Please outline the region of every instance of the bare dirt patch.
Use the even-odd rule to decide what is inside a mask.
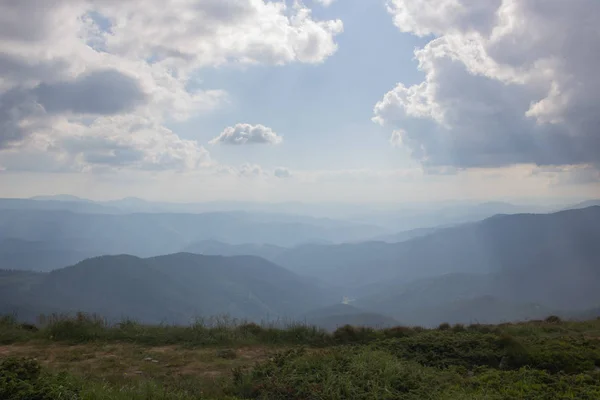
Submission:
[[[187,348],[175,346],[145,347],[133,344],[91,344],[70,346],[62,344],[39,344],[29,343],[0,346],[0,358],[15,357],[35,358],[45,366],[58,371],[67,371],[80,376],[100,378],[110,380],[118,380],[142,377],[151,377],[157,379],[164,379],[181,376],[190,377],[196,376],[211,379],[228,376],[234,367],[250,367],[257,363],[267,360],[270,356],[279,350],[271,347],[248,347],[235,349],[235,357],[228,359],[219,357],[219,349],[211,348]]]

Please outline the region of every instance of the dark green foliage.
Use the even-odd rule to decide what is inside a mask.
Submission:
[[[93,315],[89,315],[82,313],[77,313],[73,319],[65,316],[54,315],[49,317],[40,317],[41,324],[45,326],[44,332],[49,339],[60,341],[81,342],[87,342],[101,338],[107,326],[105,320],[100,317]]]
[[[28,341],[36,330],[34,329],[28,329],[27,324],[19,324],[17,318],[13,315],[6,315],[4,316],[0,316],[0,344],[7,344],[24,339]]]
[[[600,399],[600,374],[582,374],[574,375],[552,374],[545,371],[525,368],[509,371],[481,367],[469,372],[465,369],[451,365],[443,369],[426,367],[417,362],[400,359],[383,350],[373,350],[366,347],[344,347],[315,353],[301,350],[294,350],[282,354],[248,372],[235,371],[232,393],[242,398],[267,399],[402,399],[410,400],[425,399],[498,399],[528,399],[532,400],[559,399]]]
[[[527,365],[533,368],[546,370],[553,373],[581,373],[592,370],[597,366],[600,366],[600,341],[596,339],[591,340],[579,337],[567,336],[550,339],[535,337],[529,339],[526,343],[529,355],[529,360]]]
[[[344,344],[355,343],[367,343],[374,340],[378,337],[378,332],[371,328],[363,327],[357,327],[346,325],[339,328],[333,333],[333,337],[336,343]]]
[[[418,333],[419,330],[414,328],[407,327],[401,326],[391,328],[387,328],[381,331],[382,335],[383,333],[384,338],[396,338],[405,337]]]
[[[451,328],[450,324],[446,323],[443,323],[438,326],[438,330],[439,330],[443,331],[448,330]]]
[[[110,325],[100,316],[78,313],[74,316],[60,315],[40,316],[39,326],[18,323],[12,316],[0,318],[0,343],[7,344],[38,339],[71,343],[104,342],[127,342],[150,346],[176,345],[197,346],[240,346],[258,344],[280,345],[293,344],[302,344],[318,347],[334,344],[333,336],[320,328],[299,323],[283,325],[279,328],[267,325],[263,326],[253,323],[245,323],[226,317],[222,317],[196,321],[194,324],[186,326],[164,324],[160,325],[144,325],[129,319]],[[369,330],[374,334],[375,330]]]
[[[542,336],[544,331],[538,328],[538,334],[519,337],[515,337],[507,333],[496,334],[492,333],[482,333],[472,330],[456,332],[449,330],[433,330],[406,337],[374,342],[373,348],[387,351],[401,358],[415,361],[423,365],[440,368],[455,366],[470,368],[481,366],[506,370],[512,370],[524,367],[545,370],[551,373],[582,373],[593,370],[596,366],[600,366],[600,341],[583,338],[577,335],[553,336]]]
[[[558,323],[562,322],[560,317],[553,315],[548,317],[545,320],[545,322],[550,323]]]
[[[343,347],[314,353],[301,350],[292,350],[274,357],[271,361],[259,366],[247,373],[236,371],[234,378],[234,394],[243,398],[272,399],[396,399],[403,398],[410,399],[433,398],[443,389],[460,382],[460,378],[453,374],[425,368],[415,363],[400,361],[386,352],[372,351],[361,347],[351,348]]]
[[[475,366],[485,366],[498,367],[505,353],[496,335],[490,334],[456,333],[449,330],[431,330],[415,335],[403,338],[381,341],[373,344],[374,348],[386,351],[400,358],[414,361],[426,366],[442,368],[453,366],[460,366],[466,368],[471,368]]]
[[[472,378],[465,381],[463,392],[465,397],[456,395],[455,399],[490,399],[557,400],[569,399],[586,400],[594,400],[600,398],[600,374],[581,374],[573,375],[551,374],[545,371],[526,368],[512,371],[503,371],[492,369],[482,369]]]
[[[258,336],[264,332],[264,328],[259,325],[255,323],[247,323],[239,326],[237,329],[242,335],[251,335]]]
[[[64,374],[54,375],[43,372],[39,364],[34,360],[10,358],[0,362],[0,399],[7,400],[54,400],[77,399],[79,390],[72,382],[70,378]]]

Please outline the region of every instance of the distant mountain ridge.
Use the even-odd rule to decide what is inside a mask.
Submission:
[[[49,310],[59,310],[63,313],[81,311],[100,314],[117,320],[126,317],[154,323],[165,322],[189,323],[194,317],[223,315],[254,320],[284,317],[291,318],[309,310],[335,301],[336,296],[321,289],[306,279],[258,257],[246,256],[235,257],[205,256],[186,253],[168,255],[144,259],[132,256],[105,256],[89,259],[75,265],[45,274],[4,273],[4,281],[11,279],[15,281],[12,299],[4,299],[4,304],[0,304],[0,310],[12,307],[37,309],[40,313]]]
[[[585,209],[564,211],[551,214],[529,214],[499,215],[479,222],[436,230],[434,233],[399,243],[372,242],[326,246],[302,246],[288,250],[275,258],[274,262],[296,272],[321,279],[329,283],[358,288],[363,285],[388,281],[408,281],[450,273],[492,273],[497,271],[547,268],[553,271],[559,271],[568,265],[583,270],[594,270],[600,263],[600,250],[597,245],[600,241],[600,206]]]
[[[122,253],[132,251],[148,254],[146,258],[131,256],[98,257],[46,274],[0,272],[0,312],[15,310],[31,316],[34,312],[83,311],[97,312],[115,318],[130,316],[153,322],[170,321],[187,322],[196,315],[230,314],[256,320],[267,316],[305,319],[329,326],[360,321],[368,325],[391,323],[433,325],[442,322],[499,322],[517,319],[541,318],[548,314],[580,316],[599,308],[600,299],[600,206],[545,214],[495,215],[482,221],[433,230],[398,243],[375,241],[339,244],[299,244],[301,240],[314,241],[316,236],[334,232],[352,236],[355,226],[326,220],[321,227],[299,223],[284,216],[238,213],[101,215],[42,210],[0,210],[0,268],[14,269],[15,262],[3,263],[11,253],[50,259],[47,252],[75,248],[82,252],[106,249]],[[357,300],[350,306],[338,304],[344,295]],[[182,248],[194,253],[223,254],[228,257],[180,253]],[[235,240],[232,245],[214,239],[222,236]],[[276,239],[281,245],[264,245]]]
[[[70,249],[87,255],[128,254],[145,257],[178,252],[192,243],[217,239],[225,240],[233,245],[250,243],[259,244],[272,244],[278,246],[291,246],[314,241],[340,242],[361,240],[383,232],[379,227],[360,225],[339,221],[270,214],[228,213],[184,214],[110,214],[78,213],[64,210],[28,209],[5,209],[0,202],[0,240],[13,239],[32,242],[45,242],[54,250]],[[37,270],[48,270],[49,266],[40,266]],[[4,262],[0,256],[0,266]]]

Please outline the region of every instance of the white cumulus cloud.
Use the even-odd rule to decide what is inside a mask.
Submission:
[[[242,145],[251,144],[270,144],[275,145],[280,144],[283,140],[283,138],[275,133],[272,129],[262,125],[241,124],[237,124],[234,126],[228,127],[217,137],[210,141],[211,144]]]
[[[222,90],[189,84],[206,66],[305,63],[322,63],[338,49],[334,38],[344,29],[341,20],[316,20],[308,8],[299,2],[291,6],[279,1],[252,0],[20,0],[0,2],[0,162],[7,169],[61,170],[71,162],[71,168],[94,170],[100,167],[151,169],[193,169],[205,165],[209,159],[207,151],[197,142],[183,139],[164,125],[171,120],[183,121],[198,113],[208,112],[220,106],[229,95]]]
[[[336,1],[337,0],[314,0],[318,3],[325,7],[328,7]]]
[[[375,107],[374,121],[394,130],[393,144],[401,143],[411,151],[412,156],[429,166],[489,167],[531,163],[541,165],[600,164],[600,130],[600,117],[594,108],[600,101],[600,77],[595,68],[600,62],[600,25],[596,22],[600,11],[600,2],[593,0],[488,0],[387,0],[387,6],[395,24],[401,31],[420,36],[432,36],[432,41],[414,53],[420,68],[425,74],[425,81],[409,86],[401,83],[387,93]]]

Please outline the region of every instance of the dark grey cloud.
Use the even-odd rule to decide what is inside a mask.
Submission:
[[[65,21],[60,21],[61,11],[77,2],[72,0],[2,0],[0,3],[0,37],[6,39],[20,41],[36,41],[46,39],[53,30],[56,30],[56,24],[65,23]]]
[[[35,102],[35,98],[26,91],[18,89],[13,89],[0,95],[0,150],[9,147],[13,144],[21,141],[35,129],[40,127],[41,121],[36,121],[34,117],[44,113],[41,107]],[[24,122],[29,119],[34,119],[28,123]]]
[[[136,79],[115,70],[94,71],[73,81],[49,84],[43,83],[33,90],[39,102],[48,113],[59,113],[70,112],[78,114],[89,114],[108,115],[132,111],[136,107],[144,103],[146,96]]]
[[[34,60],[23,57],[11,56],[0,52],[0,74],[2,78],[10,82],[16,82],[20,84],[31,81],[52,81],[60,78],[69,67],[68,63],[64,60],[59,59],[47,60]]]
[[[32,89],[17,87],[0,94],[0,150],[21,141],[34,132],[40,132],[51,127],[51,118],[53,114],[73,113],[78,114],[108,115],[127,112],[145,101],[145,95],[135,79],[115,71],[106,70],[91,73],[71,82],[62,82],[51,84],[41,84]]]
[[[435,0],[437,7],[426,7],[410,0],[389,0],[397,25],[405,31],[421,35],[434,33],[437,37],[415,53],[420,67],[427,77],[421,84],[408,87],[399,85],[387,94],[375,108],[375,120],[395,130],[394,143],[408,148],[414,157],[429,168],[443,166],[460,168],[479,167],[498,167],[526,163],[542,165],[600,164],[600,113],[596,112],[600,99],[600,77],[595,66],[600,65],[600,27],[596,21],[600,11],[600,2],[593,0],[568,1],[549,0],[477,2],[479,9],[473,6],[474,0]]]

